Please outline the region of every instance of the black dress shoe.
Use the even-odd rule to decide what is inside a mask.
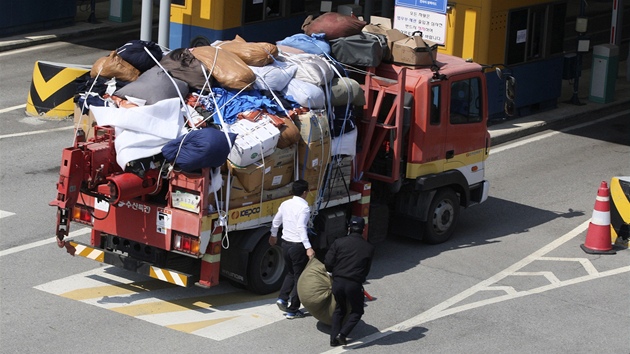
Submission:
[[[340,345],[339,341],[335,338],[330,340],[330,346],[335,347]]]
[[[340,334],[338,335],[337,335],[335,339],[339,344],[343,345],[347,345],[347,338],[344,336]]]

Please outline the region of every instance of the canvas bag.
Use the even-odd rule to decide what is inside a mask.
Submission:
[[[385,59],[389,59],[391,55],[388,45],[386,35],[363,32],[358,34],[346,37],[341,37],[330,41],[331,45],[331,55],[337,60],[342,63],[349,65],[371,67],[376,67]]]

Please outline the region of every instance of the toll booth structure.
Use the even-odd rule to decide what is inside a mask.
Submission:
[[[556,108],[562,87],[564,26],[566,19],[567,1],[528,0],[495,1],[489,0],[459,0],[447,7],[447,24],[445,44],[438,51],[464,58],[470,58],[479,63],[489,65],[504,64],[516,80],[516,97],[513,103],[515,117],[528,115],[543,110]],[[488,71],[487,76],[489,120],[500,120],[508,118],[504,111],[505,103],[505,83],[492,71]]]
[[[280,0],[276,1],[264,0],[257,1],[215,0],[172,0],[170,10],[169,47],[173,48],[192,47],[202,45],[209,45],[217,40],[231,40],[237,35],[250,42],[274,42],[296,33],[302,33],[301,27],[306,17],[305,12],[313,11],[315,4],[319,10],[319,1],[311,0],[302,1],[290,0]]]

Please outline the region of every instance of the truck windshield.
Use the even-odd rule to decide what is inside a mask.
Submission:
[[[450,107],[450,124],[462,124],[479,122],[482,120],[481,109],[481,83],[479,78],[470,78],[468,79],[456,81],[451,84]]]

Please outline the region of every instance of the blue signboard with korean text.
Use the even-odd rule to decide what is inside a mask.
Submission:
[[[396,6],[401,6],[408,7],[446,14],[447,0],[396,0],[395,3]]]

